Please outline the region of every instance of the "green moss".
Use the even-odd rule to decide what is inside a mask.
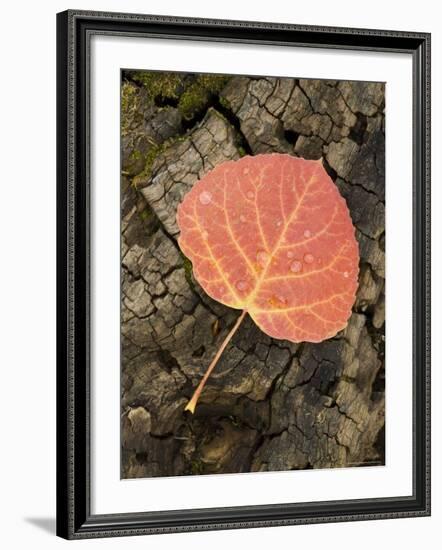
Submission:
[[[142,153],[138,150],[133,150],[130,155],[130,157],[129,157],[131,161],[137,161],[142,159],[143,157]]]
[[[195,459],[191,461],[191,472],[196,475],[201,474],[204,472],[204,464],[199,460],[195,460]]]
[[[145,164],[143,169],[141,173],[134,178],[132,183],[134,187],[137,187],[140,182],[144,182],[150,177],[153,163],[155,159],[158,155],[162,147],[161,145],[156,144],[152,144],[152,145],[145,156]]]
[[[238,145],[237,149],[240,156],[241,157],[246,156],[247,154],[247,153],[244,148],[245,147],[239,146]]]
[[[193,267],[191,262],[187,257],[183,256],[183,266],[185,273],[185,277],[190,286],[193,287]]]
[[[231,106],[230,103],[225,97],[221,96],[220,95],[219,100],[220,105],[226,109],[231,110]]]
[[[197,89],[192,89],[192,87],[184,93],[181,97],[178,106],[181,113],[185,119],[192,119],[197,112],[204,106],[208,99],[207,93],[203,90]]]
[[[130,154],[126,162],[125,161],[125,166],[127,174],[132,176],[136,174],[143,169],[145,162],[145,154],[138,149],[133,149]]]
[[[145,164],[142,172],[135,177],[132,182],[133,186],[137,187],[139,183],[144,182],[149,179],[152,173],[152,169],[154,161],[157,157],[174,143],[181,142],[185,140],[187,136],[181,135],[177,135],[169,138],[160,144],[152,142],[151,146],[145,156]]]
[[[144,209],[138,212],[140,218],[148,236],[153,235],[160,225],[159,221],[156,215],[150,206],[146,205]]]
[[[198,75],[196,79],[187,87],[181,96],[178,103],[178,108],[184,118],[188,120],[191,119],[208,104],[211,96],[218,94],[227,82],[229,77],[218,75]]]
[[[132,82],[124,82],[122,86],[121,102],[122,110],[122,134],[125,135],[130,129],[130,125],[134,118],[133,111],[137,112],[140,102],[140,89],[137,84],[141,86],[147,91],[148,97],[152,100],[158,97],[175,99],[179,110],[184,119],[190,120],[203,109],[207,107],[212,96],[218,94],[230,78],[222,75],[190,75],[184,76],[178,73],[168,73],[141,71],[131,73]],[[132,185],[136,187],[150,178],[152,173],[152,167],[156,158],[166,149],[176,142],[185,140],[187,136],[177,135],[170,138],[161,144],[152,143],[145,155],[135,149],[130,160],[134,162],[142,160],[144,164],[143,171],[133,178]]]
[[[147,92],[149,98],[152,100],[156,97],[178,99],[179,95],[179,89],[182,83],[182,76],[177,73],[158,72],[138,71],[132,74],[132,79],[136,82],[142,85]]]
[[[136,71],[131,74],[132,80],[143,87],[146,91],[149,99],[153,101],[157,97],[164,99],[171,99],[177,101],[178,108],[185,119],[190,120],[207,105],[212,95],[217,95],[228,81],[229,77],[222,75],[183,75],[179,73]],[[220,98],[220,102],[227,106],[228,102],[224,98]]]
[[[121,127],[122,135],[126,135],[129,131],[131,122],[137,117],[143,116],[138,112],[140,100],[139,95],[139,89],[134,85],[128,82],[123,82],[121,89]]]
[[[121,106],[123,111],[128,111],[132,106],[135,100],[137,99],[138,93],[137,87],[132,84],[128,82],[123,82],[121,90]]]
[[[142,221],[147,223],[151,222],[153,217],[154,217],[153,213],[150,208],[147,208],[145,209],[139,213],[139,215]]]

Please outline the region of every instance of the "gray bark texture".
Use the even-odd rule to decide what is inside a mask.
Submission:
[[[385,247],[384,144],[384,84],[377,83],[131,72],[122,75],[122,193],[121,418],[122,474],[124,478],[359,466],[384,463],[384,251]],[[239,313],[208,298],[193,276],[192,267],[177,245],[178,230],[175,218],[177,206],[195,182],[216,165],[231,158],[280,151],[309,159],[323,158],[324,165],[346,199],[357,231],[360,253],[360,280],[356,302],[347,328],[331,339],[318,344],[296,344],[268,337],[247,317],[229,344],[204,389],[194,416],[183,409]]]

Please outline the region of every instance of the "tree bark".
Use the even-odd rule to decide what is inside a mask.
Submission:
[[[153,95],[152,86],[128,71],[124,79],[122,99],[122,305],[121,316],[122,348],[122,476],[126,478],[196,474],[359,466],[384,463],[384,342],[385,316],[384,295],[385,260],[384,85],[379,83],[235,77],[216,82],[217,88],[193,75],[178,75],[163,95]],[[321,344],[297,344],[269,338],[246,317],[221,357],[203,390],[194,416],[183,410],[219,347],[235,323],[239,313],[210,299],[194,279],[190,262],[181,253],[177,244],[176,208],[184,195],[203,174],[222,161],[266,152],[283,152],[310,159],[323,158],[324,165],[347,201],[357,232],[361,258],[359,291],[347,329]],[[189,108],[190,91],[196,98]]]

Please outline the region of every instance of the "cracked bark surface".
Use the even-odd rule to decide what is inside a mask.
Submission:
[[[189,115],[180,109],[181,96],[197,82],[195,75],[174,75],[172,93],[155,95],[129,72],[124,75],[122,94],[122,290],[121,321],[122,349],[121,401],[122,471],[123,478],[371,465],[384,463],[384,334],[385,316],[384,283],[385,203],[384,182],[384,85],[378,83],[238,77],[227,78],[218,92],[203,90]],[[348,326],[334,338],[319,344],[296,344],[269,338],[247,316],[209,379],[193,417],[182,410],[239,313],[208,298],[193,277],[191,266],[177,247],[176,205],[202,175],[225,160],[266,152],[283,152],[311,159],[324,158],[324,164],[347,201],[356,230],[360,249],[360,278],[358,294]]]

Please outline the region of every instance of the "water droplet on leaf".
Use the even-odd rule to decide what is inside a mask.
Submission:
[[[242,291],[246,290],[248,285],[246,281],[244,280],[238,280],[236,284],[236,288],[241,291]]]
[[[302,269],[302,262],[298,260],[294,260],[290,265],[290,269],[291,271],[296,273],[301,271]]]
[[[212,194],[208,191],[202,191],[199,196],[199,200],[201,204],[206,205],[207,205],[211,202],[212,198]]]
[[[246,221],[246,218],[242,213],[239,217],[240,221],[243,223],[247,222]]]
[[[304,237],[306,238],[310,238],[312,236],[312,232],[310,230],[306,229],[304,232]]]
[[[344,277],[347,278],[349,277],[349,274],[346,270],[343,274]]]
[[[249,199],[253,199],[255,195],[254,192],[250,191],[249,190],[246,194],[247,198]]]
[[[268,253],[263,250],[259,250],[256,255],[256,260],[258,264],[262,267],[266,267],[265,266],[267,263],[269,258]]]
[[[294,252],[292,251],[288,251],[287,254],[287,258],[291,259],[292,258],[294,257]]]
[[[304,255],[304,259],[305,263],[309,264],[313,263],[314,260],[314,256],[312,254],[308,253]]]

